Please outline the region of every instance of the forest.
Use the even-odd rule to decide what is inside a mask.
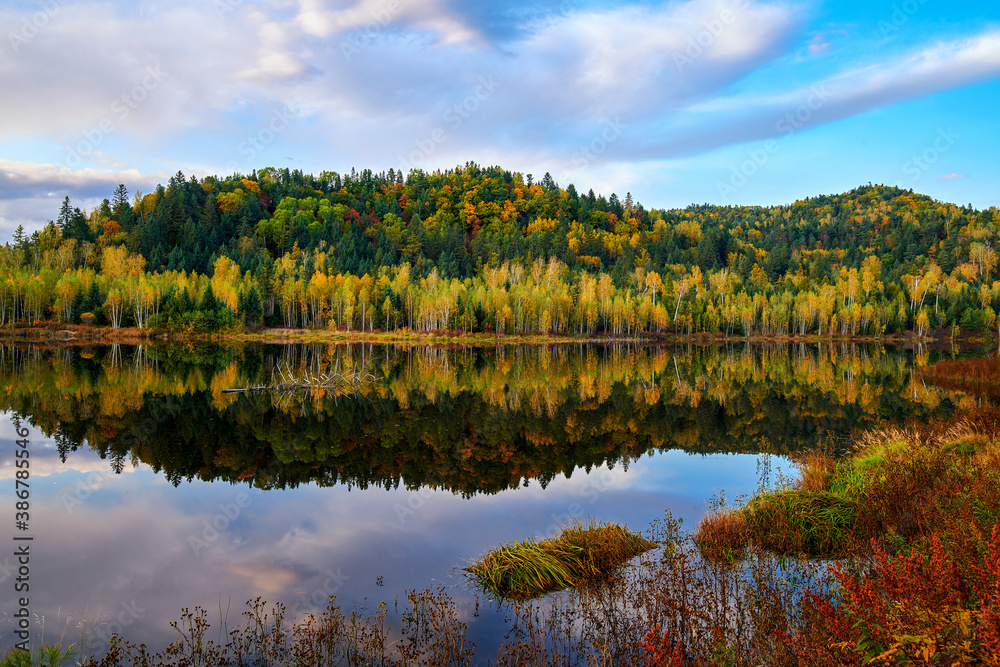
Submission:
[[[124,183],[89,213],[65,198],[55,220],[29,235],[21,227],[0,251],[0,325],[58,323],[194,332],[290,327],[363,331],[452,331],[631,338],[649,334],[723,334],[731,336],[882,336],[910,332],[919,338],[940,330],[996,331],[1000,322],[1000,282],[995,275],[1000,212],[940,202],[909,190],[870,184],[839,195],[817,196],[779,207],[691,205],[683,209],[647,209],[628,194],[623,199],[559,186],[548,173],[541,177],[470,163],[445,171],[320,173],[268,168],[222,178],[176,175],[150,193],[130,192]]]

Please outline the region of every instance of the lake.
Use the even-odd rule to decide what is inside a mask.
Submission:
[[[644,530],[668,509],[692,528],[714,499],[733,499],[795,473],[788,456],[815,447],[844,448],[852,429],[950,414],[976,399],[915,381],[912,369],[931,360],[930,354],[872,346],[812,344],[705,346],[534,346],[489,348],[381,347],[365,345],[221,346],[189,343],[138,346],[0,345],[0,455],[5,533],[31,537],[30,612],[45,619],[45,640],[77,641],[85,618],[97,649],[111,630],[159,651],[176,636],[169,624],[184,608],[205,607],[215,627],[239,624],[245,601],[258,597],[286,604],[292,617],[323,609],[330,594],[345,608],[374,609],[378,602],[403,603],[407,591],[446,585],[483,657],[496,648],[506,628],[504,609],[468,583],[460,568],[500,543],[552,535],[567,522],[597,518]],[[303,380],[361,369],[372,378],[335,389],[226,393],[227,389],[273,384],[280,372]],[[14,529],[16,427],[20,425],[30,451],[30,526],[25,532]],[[4,611],[12,616],[16,563],[11,548],[0,559]],[[14,629],[5,626],[1,637],[10,647]]]

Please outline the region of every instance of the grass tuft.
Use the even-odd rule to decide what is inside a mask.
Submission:
[[[797,490],[789,490],[762,494],[752,499],[742,511],[750,537],[757,546],[779,553],[793,553],[814,556],[828,556],[842,551],[850,539],[851,531],[856,522],[858,506],[856,502],[831,492],[812,492]]]
[[[699,523],[693,537],[694,541],[703,557],[714,562],[730,563],[740,559],[749,540],[749,533],[746,518],[742,512],[727,510],[719,510],[705,515]]]
[[[800,488],[806,491],[817,492],[827,491],[835,466],[835,459],[828,454],[819,452],[809,452],[795,460],[800,468],[801,478]]]
[[[566,528],[556,538],[538,541],[532,540],[503,545],[485,555],[466,569],[485,589],[500,598],[520,600],[530,599],[552,591],[598,581],[610,575],[620,566],[635,556],[657,547],[657,544],[616,524],[601,524],[592,522],[586,525],[578,524]]]

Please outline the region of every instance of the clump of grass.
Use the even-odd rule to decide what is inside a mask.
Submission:
[[[522,600],[534,598],[549,592],[603,579],[633,557],[659,545],[616,524],[592,523],[586,525],[578,524],[566,528],[555,538],[537,541],[531,540],[503,545],[487,554],[466,569],[485,589],[500,598]]]
[[[707,559],[718,562],[732,562],[740,558],[749,540],[749,532],[746,518],[742,512],[723,509],[705,515],[698,524],[694,536],[694,540],[702,555]]]
[[[571,545],[557,544],[552,539],[541,542],[517,542],[499,547],[469,567],[467,571],[477,577],[484,588],[503,598],[529,598],[549,591],[573,586],[577,580],[573,573],[574,565],[580,561],[583,549]]]
[[[801,481],[799,487],[805,491],[820,492],[828,490],[832,474],[835,468],[835,459],[828,454],[814,451],[809,452],[797,459],[801,475]]]
[[[741,513],[745,517],[749,536],[758,546],[779,553],[795,553],[813,556],[826,556],[842,551],[850,539],[850,533],[856,521],[858,506],[856,502],[831,492],[812,492],[797,490],[786,490],[759,495],[750,501]]]
[[[56,645],[36,646],[34,654],[29,650],[14,650],[0,660],[0,667],[60,667],[65,663],[77,657],[79,653],[74,644],[66,648]]]

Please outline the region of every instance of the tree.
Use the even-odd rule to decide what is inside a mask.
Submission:
[[[216,298],[211,284],[209,284],[206,289],[201,301],[199,309],[208,313],[215,313],[218,309],[220,305]]]
[[[67,195],[63,201],[58,215],[56,220],[56,224],[65,236],[71,225],[73,213],[70,203],[70,199]]]
[[[113,194],[111,203],[112,205],[112,211],[115,216],[119,216],[124,207],[129,206],[128,198],[129,198],[128,190],[124,184],[119,184]]]
[[[26,250],[27,242],[27,237],[23,225],[19,224],[15,230],[13,237],[13,241],[16,246]]]
[[[260,293],[254,284],[249,289],[242,293],[239,298],[238,314],[245,325],[249,327],[253,327],[259,325],[263,315],[263,310]]]

